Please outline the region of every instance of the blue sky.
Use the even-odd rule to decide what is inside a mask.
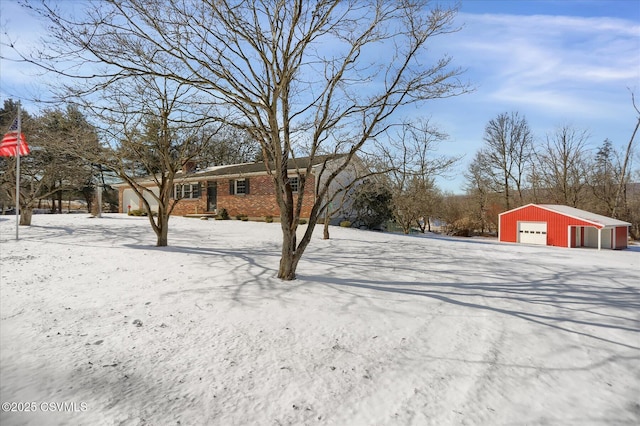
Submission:
[[[636,114],[631,105],[630,89],[634,91],[640,104],[640,0],[523,0],[519,1],[481,0],[462,0],[457,22],[461,27],[460,32],[435,39],[431,52],[435,58],[443,54],[452,55],[455,65],[466,69],[465,78],[476,88],[473,93],[456,98],[431,102],[411,112],[417,116],[427,117],[443,131],[450,135],[450,139],[439,146],[439,153],[465,156],[450,179],[438,181],[444,190],[461,192],[464,185],[463,173],[477,150],[481,147],[485,124],[500,113],[516,111],[526,117],[539,143],[558,126],[567,124],[590,132],[590,146],[594,149],[608,137],[618,147],[626,146],[636,121]],[[42,90],[31,69],[3,60],[0,64],[0,98],[22,99],[27,109],[36,109],[27,101]],[[12,0],[0,0],[0,24],[21,46],[36,43],[39,24]],[[636,159],[635,170],[640,167],[640,157]],[[10,55],[3,47],[2,55]],[[447,0],[440,0],[444,4],[452,4]]]
[[[516,111],[525,116],[535,134],[537,143],[541,143],[556,127],[567,124],[590,132],[590,146],[594,148],[608,138],[618,147],[626,146],[637,120],[631,102],[630,89],[640,101],[640,0],[491,1],[470,0],[463,2],[457,19],[463,30],[448,37],[435,52],[450,54],[458,65],[467,69],[466,76],[476,88],[475,93],[425,106],[421,111],[450,135],[450,140],[440,146],[442,152],[465,156],[453,180],[440,180],[440,186],[459,193],[464,184],[462,175],[476,151],[481,147],[485,124],[500,113]],[[634,169],[640,166],[638,157]]]

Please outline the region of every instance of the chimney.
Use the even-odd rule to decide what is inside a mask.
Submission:
[[[196,161],[192,159],[187,161],[183,163],[182,170],[184,174],[192,173],[196,171],[197,167]]]

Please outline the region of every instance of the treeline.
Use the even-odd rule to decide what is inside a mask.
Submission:
[[[465,175],[467,182],[465,202],[468,208],[449,218],[451,222],[460,226],[473,229],[495,231],[497,227],[497,213],[530,203],[559,204],[570,206],[632,223],[632,235],[637,239],[640,235],[640,188],[638,184],[639,172],[632,164],[633,150],[616,150],[611,141],[607,139],[594,148],[586,131],[567,125],[560,127],[537,143],[524,116],[514,113],[504,113],[489,122],[485,128],[484,145],[476,154]]]
[[[433,151],[431,143],[446,137],[430,131],[431,139],[414,139],[411,149],[407,151],[407,137],[400,138],[404,143],[397,148],[395,157],[382,155],[385,159],[377,169],[388,169],[375,179],[368,180],[356,190],[355,222],[371,228],[380,227],[386,220],[392,220],[405,234],[416,228],[422,232],[429,230],[432,223],[443,223],[445,232],[460,235],[497,232],[499,213],[530,203],[567,205],[632,223],[631,234],[634,239],[640,238],[640,171],[633,163],[632,137],[627,148],[616,149],[608,138],[595,148],[591,143],[588,132],[568,125],[562,126],[542,139],[535,137],[525,117],[515,112],[501,114],[487,123],[483,137],[484,144],[475,154],[464,175],[466,182],[464,196],[441,192],[435,184],[435,177],[450,171],[458,159],[434,156],[433,152],[428,156],[419,156],[418,147],[422,146],[423,152]],[[413,164],[393,162],[393,158],[420,159]]]
[[[63,201],[83,199],[86,204],[88,211],[92,211],[97,185],[103,185],[108,189],[108,178],[99,164],[93,164],[85,160],[78,147],[88,150],[97,150],[99,146],[95,130],[77,108],[69,106],[65,109],[48,109],[39,114],[35,115],[23,110],[21,114],[21,128],[31,152],[20,159],[20,225],[30,225],[33,210],[42,206],[44,199],[51,212],[63,212]],[[0,204],[3,209],[15,206],[16,162],[15,157],[1,157],[0,162]],[[18,115],[18,103],[9,99],[4,101],[0,114],[0,129],[6,130]],[[104,195],[104,201],[117,207],[117,194],[107,190]]]

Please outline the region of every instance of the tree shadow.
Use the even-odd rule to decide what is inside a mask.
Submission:
[[[176,245],[163,247],[158,247],[146,245],[126,244],[124,246],[132,249],[158,251],[200,256],[204,264],[213,267],[223,264],[227,266],[225,273],[232,277],[228,285],[222,285],[218,282],[214,282],[199,288],[182,289],[164,293],[163,296],[170,296],[190,294],[206,295],[224,289],[231,291],[231,299],[240,304],[246,305],[253,301],[262,300],[266,298],[279,300],[284,295],[304,284],[300,281],[285,283],[277,278],[279,255],[279,247],[275,244],[265,244],[248,249],[222,249],[207,247],[192,247]]]
[[[378,293],[392,293],[405,296],[426,298],[474,310],[494,312],[565,332],[640,351],[640,292],[638,288],[626,286],[617,288],[605,285],[601,286],[590,284],[562,284],[569,277],[559,273],[554,279],[528,282],[427,282],[387,281],[319,276],[304,276],[305,281],[326,285],[340,290],[351,289],[366,290]],[[633,333],[638,336],[633,343],[607,336],[607,329]],[[360,292],[354,297],[367,297]]]

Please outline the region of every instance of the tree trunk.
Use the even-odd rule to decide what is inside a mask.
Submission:
[[[168,246],[168,226],[169,216],[164,213],[158,213],[156,225],[158,226],[154,227],[157,238],[156,247],[164,247]],[[149,216],[151,221],[154,221],[153,215],[150,211]]]
[[[632,153],[632,147],[633,141],[638,130],[640,126],[640,119],[639,117],[627,147],[622,168],[620,175],[620,179],[615,195],[615,199],[612,213],[611,217],[615,218],[619,215],[617,210],[623,188],[626,186],[626,171],[628,163]]]
[[[159,247],[164,247],[168,246],[168,229],[164,226],[161,231],[157,236],[157,242],[156,246]]]
[[[58,213],[61,214],[62,212],[62,190],[59,190],[57,193],[58,203],[57,207],[58,209]]]
[[[325,216],[323,227],[323,239],[328,240],[326,239],[330,239],[329,230],[329,219],[326,217]]]
[[[283,253],[281,259],[278,273],[278,277],[284,281],[291,281],[296,279],[296,274],[297,262],[295,259],[294,253],[288,253]]]
[[[298,260],[296,254],[297,241],[296,234],[297,226],[292,226],[292,223],[282,223],[283,237],[282,250],[280,264],[278,274],[278,278],[286,281],[295,280],[296,278],[296,271]],[[287,218],[285,215],[281,215],[281,221],[292,222],[291,218]]]
[[[510,199],[509,188],[508,175],[506,175],[504,184],[505,204],[506,210],[510,210]]]
[[[20,209],[20,216],[19,225],[24,226],[30,226],[33,212],[33,207],[29,206]]]

